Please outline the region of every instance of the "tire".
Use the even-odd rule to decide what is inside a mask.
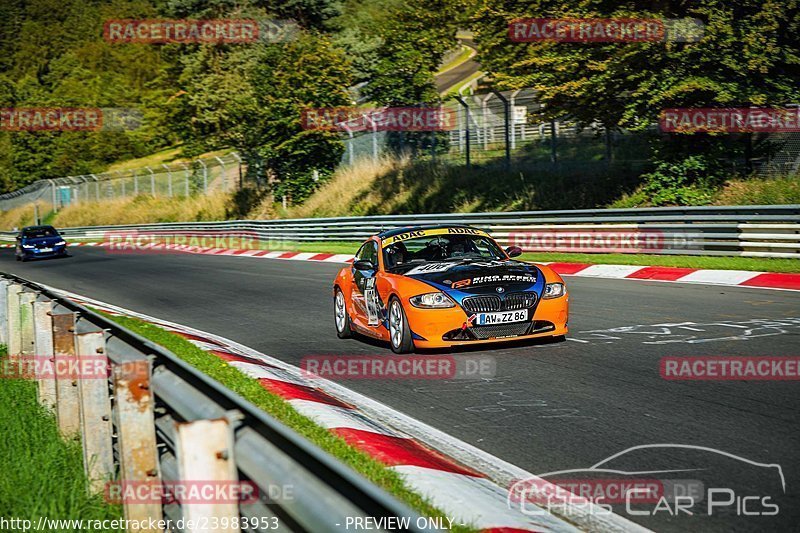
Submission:
[[[334,302],[334,320],[338,338],[343,339],[352,337],[352,332],[349,314],[347,313],[346,305],[342,291],[338,287],[335,289]]]
[[[414,348],[413,340],[409,324],[401,303],[397,297],[392,297],[389,302],[389,322],[390,342],[392,350],[398,354],[403,354],[412,352]]]

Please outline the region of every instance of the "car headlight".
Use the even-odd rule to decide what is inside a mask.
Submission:
[[[22,248],[27,249],[33,249],[34,247],[34,245],[23,244],[22,247]]]
[[[423,308],[451,308],[455,306],[455,302],[442,292],[434,292],[415,296],[410,298],[410,302],[414,307]]]
[[[565,285],[562,283],[548,283],[545,287],[544,293],[542,299],[551,299],[560,297],[565,294]]]
[[[57,242],[56,241],[55,246],[59,246],[66,245],[66,242],[63,240],[61,240]]]

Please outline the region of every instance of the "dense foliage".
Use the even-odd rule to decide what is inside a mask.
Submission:
[[[17,188],[36,179],[101,171],[111,162],[144,155],[179,143],[187,157],[222,148],[235,148],[252,162],[248,169],[277,196],[300,202],[326,179],[342,156],[343,146],[338,135],[301,128],[301,109],[361,104],[412,106],[440,102],[433,77],[447,51],[455,48],[457,30],[473,30],[479,50],[478,59],[495,89],[536,88],[547,117],[568,115],[581,123],[599,122],[611,128],[643,129],[657,120],[660,110],[667,107],[780,106],[800,101],[800,0],[575,1],[555,0],[4,0],[0,5],[0,107],[87,106],[139,109],[145,114],[142,126],[131,131],[41,133],[0,131],[0,192]],[[648,196],[669,204],[693,201],[724,172],[719,160],[737,151],[750,157],[761,144],[750,136],[672,134],[657,138],[655,170],[646,175]],[[508,39],[508,22],[523,17],[643,17],[701,20],[705,34],[700,42],[582,43],[518,43]],[[290,39],[245,44],[118,44],[103,40],[104,21],[120,19],[219,18],[292,19],[299,27]]]

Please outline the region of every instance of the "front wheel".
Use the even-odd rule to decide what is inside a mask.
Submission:
[[[350,319],[346,307],[343,292],[336,287],[334,299],[334,314],[337,336],[341,339],[351,338],[352,334]]]
[[[414,347],[411,331],[405,314],[399,299],[393,296],[389,304],[389,326],[391,347],[394,352],[400,354],[409,353],[413,351]]]

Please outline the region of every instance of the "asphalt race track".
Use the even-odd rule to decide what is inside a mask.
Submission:
[[[683,479],[701,480],[705,488],[730,488],[731,505],[714,507],[711,517],[703,504],[693,516],[672,517],[667,510],[630,518],[656,531],[797,531],[800,520],[800,402],[799,382],[700,382],[663,380],[658,365],[663,356],[800,356],[800,293],[768,290],[603,279],[566,278],[571,297],[570,334],[566,342],[525,344],[468,352],[496,358],[497,377],[475,381],[348,381],[346,385],[536,474],[589,467],[632,446],[663,443],[708,447],[757,463],[780,465],[785,478],[785,495],[776,469],[711,452],[670,448],[637,450],[618,460],[613,467],[628,471],[686,468]],[[296,365],[306,355],[373,354],[392,356],[389,348],[362,340],[338,340],[333,327],[331,281],[340,266],[333,264],[200,255],[122,255],[91,248],[74,248],[72,258],[16,263],[11,249],[0,250],[0,270],[138,311],[222,335]],[[777,516],[742,518],[744,512],[771,512],[764,499],[780,504]]]

